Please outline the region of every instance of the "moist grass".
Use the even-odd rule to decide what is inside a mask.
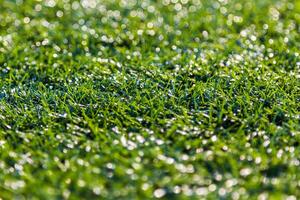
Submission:
[[[300,105],[300,54],[300,2],[295,0],[238,1],[234,0],[164,0],[160,1],[112,0],[108,1],[88,0],[77,1],[69,0],[50,0],[44,1],[22,0],[0,0],[0,198],[7,199],[150,199],[156,198],[171,199],[300,199]]]

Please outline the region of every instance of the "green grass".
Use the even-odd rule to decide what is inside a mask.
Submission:
[[[300,1],[294,0],[242,0],[144,0],[85,0],[79,1],[63,0],[0,0],[0,199],[150,199],[154,198],[175,199],[300,199],[300,129]]]

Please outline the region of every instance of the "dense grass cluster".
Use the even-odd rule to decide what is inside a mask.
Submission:
[[[69,199],[92,199],[96,198],[115,199],[147,199],[151,198],[182,199],[216,198],[225,199],[300,199],[300,51],[300,1],[294,0],[138,0],[0,0],[0,196],[4,199]]]

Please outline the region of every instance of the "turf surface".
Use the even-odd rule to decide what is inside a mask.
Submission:
[[[276,0],[152,0],[83,0],[79,1],[65,0],[0,0],[0,196],[4,199],[139,199],[163,198],[168,199],[300,199],[300,55],[300,1]]]

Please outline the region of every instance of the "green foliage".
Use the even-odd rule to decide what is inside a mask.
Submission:
[[[278,0],[253,1],[239,0],[87,0],[76,1],[70,0],[0,0],[0,198],[7,199],[149,199],[155,198],[178,199],[300,199],[300,81],[300,1]]]

